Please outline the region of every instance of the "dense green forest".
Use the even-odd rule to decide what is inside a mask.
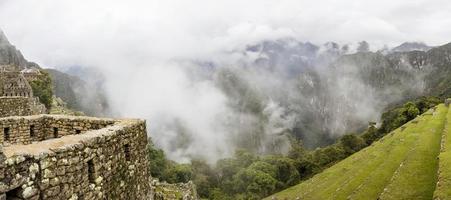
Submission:
[[[215,199],[260,199],[269,195],[296,184],[303,180],[307,179],[327,168],[339,161],[368,146],[390,132],[441,102],[437,97],[422,97],[397,106],[393,106],[382,114],[380,126],[376,127],[376,123],[370,123],[368,128],[363,133],[357,134],[350,133],[342,136],[333,144],[328,146],[311,150],[306,149],[300,140],[291,137],[291,147],[288,155],[257,155],[245,150],[237,150],[234,157],[218,160],[215,166],[208,165],[206,161],[193,159],[190,164],[179,164],[169,160],[165,156],[164,152],[151,144],[148,148],[148,154],[152,176],[171,183],[192,181],[197,185],[198,193],[202,198]]]

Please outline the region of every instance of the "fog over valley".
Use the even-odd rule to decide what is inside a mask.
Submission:
[[[317,1],[232,1],[142,1],[138,0],[124,1],[59,1],[53,0],[31,1],[0,0],[0,27],[11,43],[17,47],[29,61],[37,62],[41,67],[54,69],[73,76],[57,79],[68,84],[77,108],[91,115],[142,118],[147,120],[148,134],[157,147],[162,148],[171,160],[187,163],[194,158],[206,159],[211,165],[220,159],[232,156],[238,148],[258,154],[288,153],[292,139],[300,140],[308,150],[332,144],[341,136],[348,133],[360,133],[368,127],[369,122],[381,123],[381,115],[388,107],[425,95],[443,96],[445,89],[438,91],[437,83],[429,77],[439,70],[434,59],[450,40],[451,29],[438,28],[450,26],[451,5],[441,0],[390,1],[386,0],[367,2],[348,0],[337,3],[331,0]],[[65,76],[49,70],[53,76]],[[61,93],[69,91],[61,88]]]

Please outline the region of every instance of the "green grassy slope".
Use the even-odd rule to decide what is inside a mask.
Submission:
[[[381,194],[380,199],[432,199],[433,194],[437,178],[438,161],[437,156],[439,155],[441,138],[446,118],[446,112],[438,112],[437,117],[430,120],[423,127],[419,140],[413,147],[409,154],[397,170],[389,184],[385,187],[384,192]],[[444,111],[445,109],[440,110]]]
[[[269,199],[275,196],[279,199],[312,199],[379,199],[432,199],[436,185],[439,162],[437,158],[440,152],[440,144],[448,110],[444,105],[439,105],[436,110],[431,110],[404,125],[373,144],[310,179],[276,194],[272,195]],[[443,177],[450,177],[444,172],[450,172],[443,167]],[[444,185],[445,189],[450,187]]]
[[[434,199],[438,199],[443,200],[447,199],[451,200],[451,110],[447,115],[447,123],[443,132],[441,148],[441,152],[439,156],[439,162],[438,179],[435,192],[434,193]]]

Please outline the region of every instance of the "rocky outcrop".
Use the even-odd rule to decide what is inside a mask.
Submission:
[[[16,47],[11,44],[8,40],[5,34],[0,29],[0,65],[8,65],[17,66],[19,70],[27,68],[39,68],[39,67],[36,63],[28,62],[24,57],[20,51],[16,49]]]

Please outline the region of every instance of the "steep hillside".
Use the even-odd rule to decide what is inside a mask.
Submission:
[[[19,69],[32,68],[39,68],[39,67],[36,63],[30,62],[27,61],[19,50],[9,42],[6,36],[3,32],[4,31],[0,30],[0,65],[11,65],[19,67]]]
[[[444,97],[451,97],[451,43],[445,45],[432,49],[427,52],[427,62],[431,67],[430,72],[425,78],[428,84],[426,88],[428,93],[439,96]]]
[[[53,69],[44,69],[51,75],[54,85],[54,94],[59,97],[66,103],[69,109],[81,111],[89,115],[96,116],[104,116],[108,114],[108,106],[106,97],[103,90],[99,84],[94,83],[90,83],[76,76],[73,76],[57,70]]]
[[[79,79],[71,76],[59,71],[52,69],[46,69],[46,70],[50,75],[54,84],[54,94],[55,94],[63,100],[71,108],[79,108],[76,95],[73,89],[73,85],[75,84],[79,85],[83,82]]]
[[[300,184],[273,195],[267,199],[274,197],[281,199],[330,199],[443,199],[451,198],[450,168],[451,160],[449,147],[451,143],[448,128],[451,124],[451,113],[449,108],[441,104],[392,132],[377,142],[331,167],[310,179]]]
[[[369,121],[375,121],[379,120],[381,112],[391,107],[422,96],[437,96],[443,99],[451,96],[451,53],[449,44],[432,48],[419,43],[406,43],[387,53],[366,51],[349,54],[346,47],[333,43],[319,46],[309,43],[303,43],[290,38],[286,40],[266,41],[255,45],[249,46],[244,54],[254,59],[254,63],[242,68],[228,69],[225,76],[218,75],[218,85],[222,88],[226,88],[225,93],[237,102],[236,108],[247,108],[252,109],[256,102],[264,108],[267,101],[274,101],[284,108],[284,116],[294,116],[294,125],[290,133],[303,140],[306,147],[313,148],[330,144],[339,136],[345,133],[360,132],[365,129]],[[277,80],[268,85],[266,79],[261,83],[254,83],[259,77],[266,77],[270,80]],[[246,94],[252,93],[257,95],[228,95],[238,93],[242,88],[246,88]],[[252,114],[256,116],[262,116],[257,112]],[[257,69],[252,71],[253,67]]]

